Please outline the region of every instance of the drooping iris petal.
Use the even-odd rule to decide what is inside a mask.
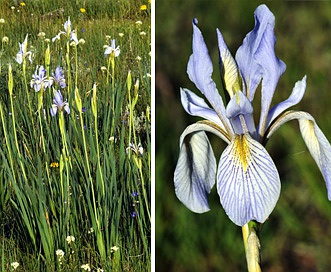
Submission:
[[[240,90],[244,93],[246,92],[243,88],[239,71],[236,62],[228,48],[219,29],[217,29],[218,44],[220,60],[220,68],[221,70],[223,83],[225,88],[229,94],[230,98],[238,91]]]
[[[297,81],[295,85],[289,98],[279,103],[272,108],[270,110],[268,114],[266,125],[267,128],[275,118],[284,111],[300,102],[305,92],[306,86],[306,77],[305,75],[301,81]]]
[[[236,135],[228,147],[224,151],[221,157],[218,169],[217,180],[217,188],[221,203],[227,214],[232,221],[239,226],[243,226],[252,219],[262,223],[266,220],[274,208],[279,197],[281,187],[278,172],[274,163],[264,147],[258,142],[253,139],[247,134],[242,135]]]
[[[54,116],[57,114],[58,107],[56,107],[58,106],[53,104],[50,110],[51,115]]]
[[[178,160],[174,176],[175,192],[179,200],[188,208],[192,211],[198,213],[209,211],[208,196],[215,182],[216,170],[216,162],[213,151],[205,132],[201,131],[195,132],[188,135],[187,136],[185,130],[182,136],[183,140],[181,143],[179,159]]]
[[[180,140],[180,145],[182,145],[183,141],[186,136],[186,135],[199,131],[204,131],[212,133],[217,136],[221,139],[228,144],[230,144],[231,140],[229,134],[220,127],[217,124],[207,120],[203,120],[192,124],[188,126],[182,134]]]
[[[183,106],[187,113],[194,116],[199,116],[211,121],[217,124],[222,127],[223,131],[225,129],[222,122],[221,123],[220,119],[214,110],[210,108],[204,100],[192,92],[187,89],[183,88],[181,88],[181,101]]]
[[[222,120],[223,123],[229,124],[225,117],[225,108],[221,97],[219,94],[215,83],[212,79],[213,65],[201,32],[197,26],[197,20],[193,20],[193,53],[190,57],[188,64],[187,71],[190,79],[208,100],[214,110],[215,110]]]
[[[278,117],[270,129],[269,133],[267,135],[267,139],[284,123],[294,119],[298,119],[302,136],[310,152],[321,172],[326,183],[328,194],[328,199],[331,200],[331,148],[330,144],[325,136],[321,130],[316,123],[313,117],[309,113],[300,111],[288,111]]]
[[[68,103],[64,103],[64,108],[63,106],[64,110],[68,113],[66,114],[70,114],[70,109]]]

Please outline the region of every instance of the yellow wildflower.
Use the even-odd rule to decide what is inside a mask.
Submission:
[[[26,6],[25,2],[20,2],[20,6],[24,7],[25,6]]]
[[[142,11],[147,10],[147,5],[141,5],[140,10]]]
[[[86,11],[86,9],[84,8],[80,8],[80,12],[83,13],[87,12]]]
[[[59,166],[60,165],[56,162],[52,162],[50,165],[51,168],[58,168]]]

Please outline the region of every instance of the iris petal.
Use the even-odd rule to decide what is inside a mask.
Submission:
[[[284,101],[281,102],[276,105],[269,111],[267,120],[266,124],[267,128],[275,118],[284,111],[290,107],[294,106],[300,102],[305,92],[306,86],[306,77],[305,75],[301,81],[297,81],[295,85],[289,98]]]
[[[201,32],[197,26],[197,20],[193,20],[193,53],[190,57],[188,64],[187,71],[190,79],[208,100],[212,107],[218,114],[219,116],[224,117],[225,115],[225,108],[221,96],[220,96],[215,83],[212,79],[213,65]],[[224,122],[228,124],[227,120],[221,120]]]
[[[217,124],[224,129],[225,129],[220,119],[214,110],[210,108],[204,100],[192,92],[187,89],[183,88],[181,88],[181,101],[183,106],[187,113],[194,116],[199,116],[211,121]]]
[[[277,83],[281,75],[285,72],[286,66],[282,61],[278,59],[275,53],[275,48],[276,38],[274,33],[275,17],[265,5],[260,5],[255,12],[255,28],[249,33],[248,33],[242,45],[238,50],[236,55],[236,59],[242,75],[245,81],[247,90],[246,96],[252,101],[257,87],[262,77],[263,78],[262,85],[261,106],[261,110],[259,132],[261,136],[265,132],[267,116]]]
[[[248,133],[243,135],[236,135],[228,147],[224,151],[221,157],[218,169],[217,180],[217,189],[222,205],[230,219],[237,225],[242,226],[251,220],[255,220],[262,223],[266,220],[274,208],[279,197],[281,187],[278,172],[275,165],[270,156],[262,145],[250,137]]]
[[[236,62],[228,48],[226,44],[220,31],[217,28],[218,46],[219,50],[220,60],[221,71],[223,75],[222,77],[225,88],[229,94],[230,98],[238,91],[241,90],[244,92],[246,91],[242,89],[242,84],[240,75]]]
[[[294,119],[298,119],[301,133],[304,140],[311,154],[319,168],[325,180],[328,193],[328,198],[331,202],[331,147],[329,142],[321,130],[316,123],[313,117],[309,113],[300,111],[288,111],[278,117],[268,132],[267,137],[268,138],[284,123]]]
[[[185,131],[182,136],[183,140],[181,144],[180,153],[174,176],[175,191],[178,198],[184,205],[192,211],[198,213],[209,211],[208,196],[215,182],[216,170],[216,161],[209,141],[204,131],[199,131],[185,136]]]

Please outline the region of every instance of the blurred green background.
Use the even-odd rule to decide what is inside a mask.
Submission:
[[[204,214],[195,214],[188,210],[176,197],[174,192],[173,175],[179,153],[179,137],[186,126],[198,120],[184,112],[180,102],[179,87],[185,87],[200,93],[189,80],[186,71],[187,62],[191,52],[192,29],[191,20],[196,17],[214,63],[214,71],[213,78],[222,93],[222,89],[219,75],[216,28],[220,29],[233,55],[245,36],[254,26],[253,12],[262,1],[190,1],[158,0],[156,4],[156,186],[156,271],[246,271],[246,264],[240,228],[234,225],[226,216],[220,204],[216,189],[212,190],[209,200],[211,211]],[[296,120],[281,127],[273,136],[267,145],[267,149],[277,165],[282,180],[282,192],[276,207],[269,219],[264,225],[260,236],[263,271],[330,271],[331,263],[331,204],[327,199],[325,184],[301,137]],[[280,80],[273,102],[274,104],[288,97],[296,81],[307,75],[307,86],[306,93],[301,103],[293,108],[307,111],[313,115],[329,140],[331,140],[330,102],[331,92],[331,1],[265,1],[276,18],[275,32],[277,37],[276,53],[287,65],[287,70]],[[215,154],[218,160],[225,146],[220,140],[212,137]]]

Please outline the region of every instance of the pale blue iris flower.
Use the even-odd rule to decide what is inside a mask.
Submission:
[[[17,63],[22,64],[24,59],[25,59],[27,56],[31,64],[32,62],[32,52],[27,50],[28,46],[28,33],[22,43],[19,43],[19,51],[16,56],[15,61],[16,59]]]
[[[64,30],[66,31],[61,31],[60,29],[59,33],[56,36],[52,38],[52,42],[56,41],[57,40],[61,38],[59,37],[63,34],[67,36],[67,39],[68,37],[70,41],[74,41],[77,45],[79,41],[78,40],[75,30],[72,30],[72,26],[71,21],[69,16],[68,19],[64,24]]]
[[[70,113],[69,103],[67,101],[63,101],[63,97],[60,91],[61,90],[56,90],[54,94],[54,97],[52,107],[50,110],[51,115],[54,116],[56,115],[58,110],[61,111],[64,109],[67,113],[67,114],[71,114]]]
[[[104,55],[106,56],[110,55],[114,57],[118,57],[120,53],[120,48],[118,45],[116,48],[115,39],[113,39],[111,40],[111,44],[110,46],[106,46],[106,51],[105,49]]]
[[[66,86],[66,82],[63,74],[63,70],[61,66],[58,66],[55,70],[55,72],[53,73],[51,78],[54,83],[62,88],[65,88]]]
[[[197,21],[193,20],[193,53],[189,60],[187,70],[190,79],[206,98],[209,104],[188,89],[181,89],[181,101],[184,108],[190,115],[206,118],[187,127],[180,137],[180,153],[174,176],[175,190],[177,197],[191,210],[198,213],[209,211],[208,196],[217,179],[217,190],[222,205],[230,219],[237,225],[242,226],[252,220],[262,223],[267,219],[277,203],[280,193],[281,186],[278,172],[272,159],[264,147],[271,135],[284,123],[294,119],[298,120],[302,136],[312,156],[316,162],[325,180],[329,199],[331,201],[331,146],[311,115],[307,112],[297,111],[284,111],[300,102],[304,94],[306,86],[306,77],[296,83],[290,96],[284,101],[271,108],[272,99],[280,76],[284,73],[286,66],[275,54],[274,48],[276,39],[274,33],[275,18],[265,5],[260,5],[255,12],[255,27],[246,37],[233,58],[225,43],[219,29],[217,33],[221,67],[224,85],[230,100],[225,107],[222,99],[211,76],[213,71],[212,63],[202,35],[197,25]],[[221,156],[218,166],[206,132],[213,132],[228,144]],[[261,84],[261,107],[258,125],[254,124],[252,103],[257,89]]]
[[[30,83],[30,85],[33,89],[34,87],[35,92],[39,92],[43,86],[45,89],[52,86],[52,80],[49,80],[46,75],[46,69],[42,66],[37,66],[37,67],[34,74],[32,75],[32,79]]]

